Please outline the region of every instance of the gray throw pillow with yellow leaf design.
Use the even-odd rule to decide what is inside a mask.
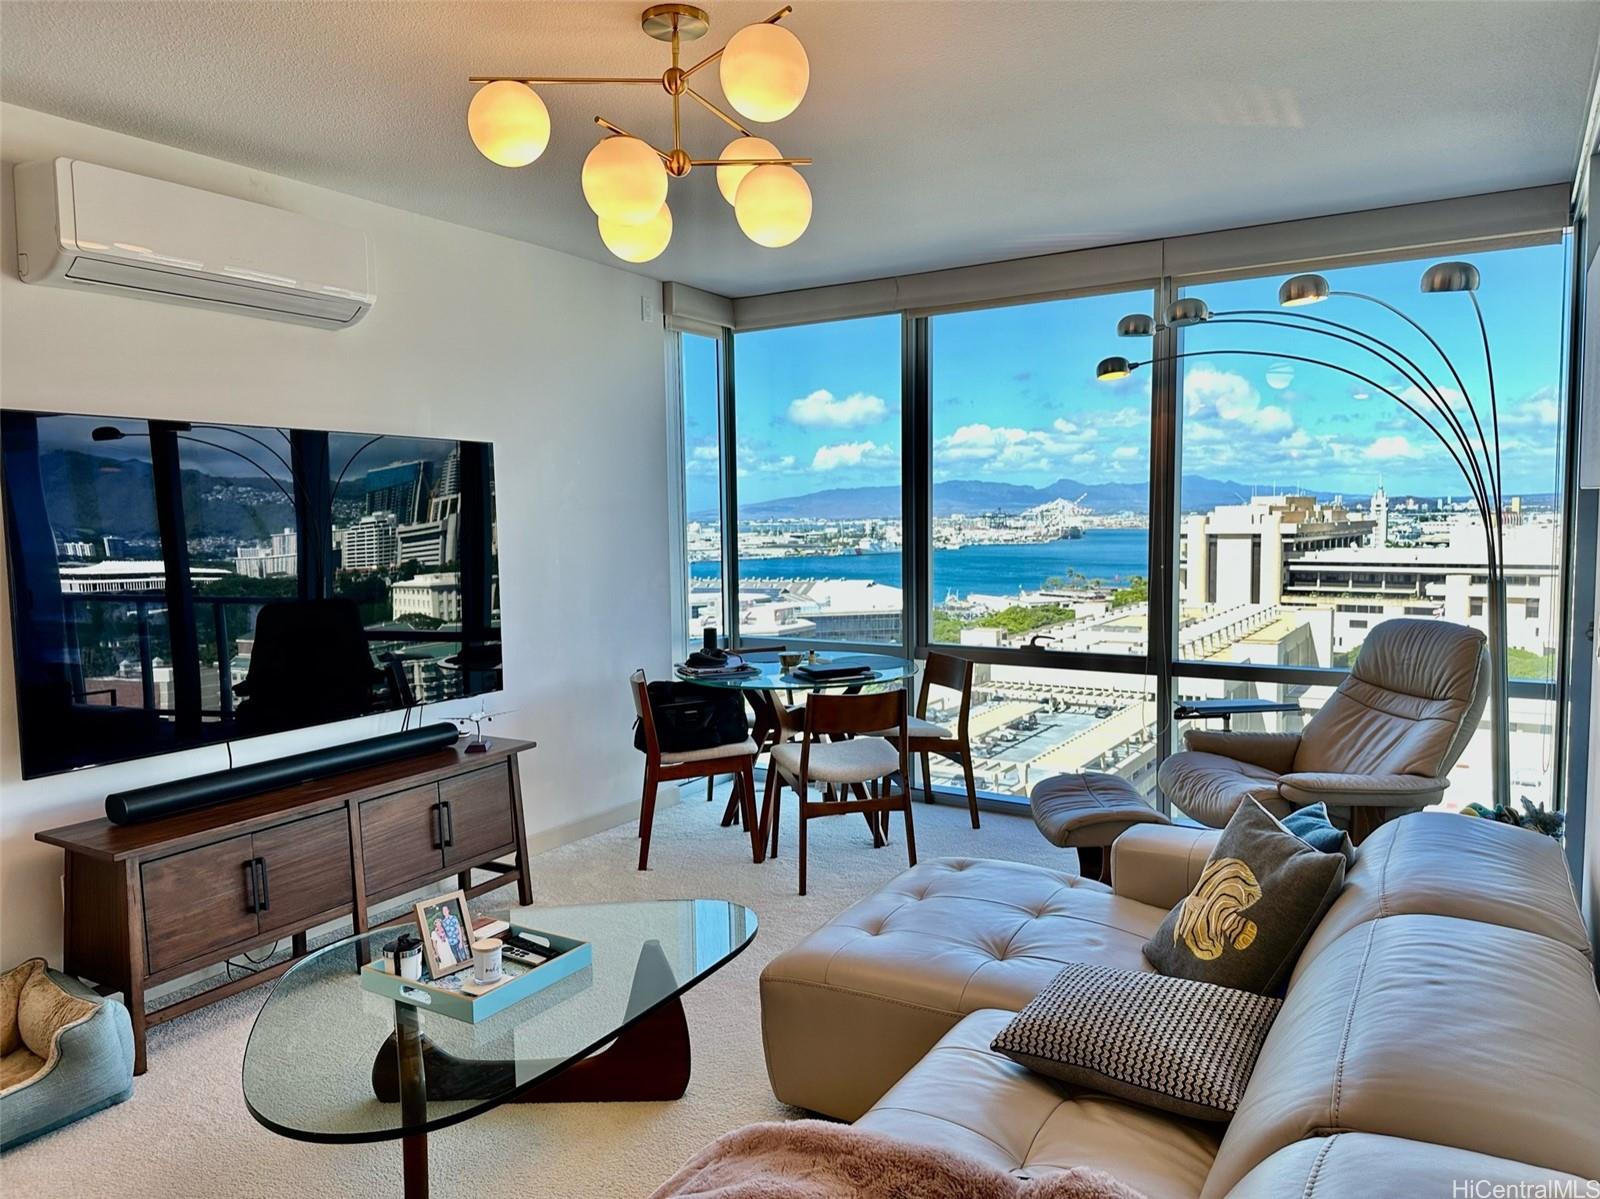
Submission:
[[[1343,855],[1317,851],[1290,832],[1253,799],[1246,799],[1231,818],[1191,893],[1172,910],[1143,949],[1144,956],[1160,973],[1264,994],[1280,992],[1307,940],[1342,888],[1346,864]]]

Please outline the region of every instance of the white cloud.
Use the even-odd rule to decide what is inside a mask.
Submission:
[[[1421,458],[1422,454],[1404,435],[1389,435],[1378,438],[1366,447],[1364,454],[1369,459],[1381,460]]]
[[[692,457],[695,461],[716,462],[719,457],[719,447],[714,445],[700,445],[692,448]]]
[[[1114,450],[1111,456],[1113,460],[1124,461],[1136,459],[1140,456],[1140,451],[1137,447],[1131,446],[1122,446]]]
[[[984,473],[1017,472],[1021,471],[1048,472],[1060,469],[1069,462],[1081,463],[1094,460],[1094,455],[1081,456],[1099,438],[1099,430],[1057,418],[1048,429],[1034,429],[978,423],[961,426],[948,436],[937,440],[934,451],[936,464],[945,468],[969,468],[975,463]]]
[[[839,400],[827,389],[818,389],[804,397],[793,400],[788,407],[788,418],[795,424],[807,427],[852,428],[873,424],[883,420],[888,412],[888,404],[878,396],[857,392]]]
[[[897,464],[900,459],[893,446],[879,444],[869,441],[820,446],[815,452],[810,468],[819,471],[828,471],[843,467],[854,467]]]
[[[1262,434],[1283,433],[1294,427],[1293,417],[1281,406],[1262,403],[1260,394],[1250,381],[1238,373],[1201,364],[1191,367],[1184,375],[1183,386],[1186,414],[1191,417],[1211,416]]]

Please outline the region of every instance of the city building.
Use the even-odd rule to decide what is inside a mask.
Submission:
[[[434,468],[433,463],[419,460],[393,464],[367,471],[364,484],[364,512],[369,515],[388,512],[404,523],[415,523],[428,519],[428,504],[432,495]]]
[[[235,572],[244,577],[258,578],[294,576],[298,569],[298,536],[294,529],[286,528],[280,533],[272,534],[267,545],[239,546],[233,563]]]
[[[398,524],[394,513],[390,511],[377,511],[364,516],[352,524],[334,530],[334,544],[340,555],[341,568],[346,570],[367,571],[385,569],[397,565],[399,560]]]
[[[436,498],[430,503],[435,517],[425,522],[398,525],[395,531],[397,561],[427,567],[437,567],[456,563],[458,553],[459,495],[445,498]],[[457,509],[441,514],[442,510],[453,503]]]
[[[457,572],[419,574],[410,579],[393,582],[390,587],[391,610],[396,619],[411,615],[418,615],[449,623],[461,621],[461,601],[460,576]]]

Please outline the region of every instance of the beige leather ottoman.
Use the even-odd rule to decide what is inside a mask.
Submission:
[[[1168,912],[1115,894],[1106,886],[1072,874],[1014,862],[945,858],[923,862],[847,910],[768,964],[761,977],[763,1038],[770,1081],[780,1101],[840,1119],[855,1120],[967,1014],[985,1007],[1018,1011],[1070,961],[1099,962],[1128,969],[1149,969],[1140,950]]]
[[[1116,775],[1094,772],[1056,774],[1042,780],[1031,789],[1029,800],[1035,824],[1045,837],[1059,847],[1077,849],[1081,874],[1110,884],[1110,856],[1106,849],[1124,832],[1138,824],[1170,824],[1170,820],[1147,803],[1132,785]]]

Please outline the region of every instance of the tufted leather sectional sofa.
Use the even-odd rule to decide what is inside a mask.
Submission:
[[[1384,824],[1363,845],[1343,891],[1306,947],[1238,1112],[1229,1125],[1196,1122],[1035,1076],[987,1047],[1009,1018],[1070,960],[1148,970],[1139,948],[1194,883],[1218,835],[1215,831],[1147,826],[1130,830],[1114,844],[1114,887],[1024,864],[957,858],[923,862],[769,963],[760,983],[768,1074],[780,1100],[894,1136],[960,1150],[1022,1178],[1078,1164],[1101,1168],[1153,1199],[1233,1196],[1239,1199],[1476,1195],[1494,1190],[1451,1190],[1457,1180],[1486,1188],[1562,1182],[1580,1196],[1600,1173],[1600,1003],[1590,951],[1559,845],[1523,829],[1427,811]]]

